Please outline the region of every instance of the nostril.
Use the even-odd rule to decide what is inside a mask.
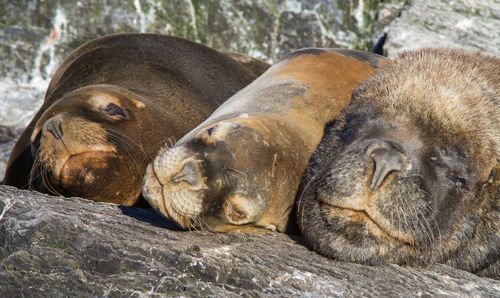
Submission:
[[[387,148],[377,148],[371,152],[370,156],[374,162],[374,170],[373,175],[370,186],[371,190],[375,190],[378,189],[387,176],[392,172],[396,171],[398,172],[403,170],[404,163],[402,155],[398,152],[396,152]]]
[[[54,117],[46,121],[46,123],[44,125],[45,129],[51,133],[56,139],[61,140],[63,136],[62,125],[62,119],[59,117]]]
[[[176,183],[185,182],[190,184],[191,185],[196,185],[201,178],[200,170],[196,161],[190,161],[186,163],[185,163],[181,171],[172,177],[172,182]]]

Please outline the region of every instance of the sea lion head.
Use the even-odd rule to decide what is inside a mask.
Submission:
[[[158,212],[173,220],[183,227],[201,229],[218,232],[263,230],[261,229],[285,231],[291,207],[279,191],[294,177],[286,173],[283,163],[292,161],[283,160],[282,138],[278,121],[262,124],[265,120],[259,121],[259,116],[240,115],[242,116],[217,121],[199,129],[185,141],[181,140],[173,148],[162,150],[148,167],[144,181],[143,194],[146,199]],[[275,131],[276,139],[271,141],[267,135]],[[294,136],[290,136],[290,143]]]
[[[31,139],[32,154],[35,160],[32,171],[30,184],[38,189],[51,193],[69,196],[80,196],[97,201],[113,202],[125,205],[132,205],[138,198],[141,190],[142,178],[146,166],[149,161],[147,157],[153,154],[152,146],[156,152],[158,146],[145,145],[159,142],[166,135],[156,136],[154,126],[159,120],[154,106],[142,98],[129,91],[119,87],[110,85],[92,85],[75,90],[52,104],[41,116],[35,124]]]
[[[375,75],[363,82],[354,90],[352,102],[339,120],[332,123],[326,128],[324,137],[312,158],[304,178],[298,204],[298,221],[304,236],[314,249],[331,258],[347,261],[371,264],[389,263],[424,265],[433,262],[443,262],[475,273],[498,261],[500,238],[499,204],[500,190],[499,170],[500,136],[500,63],[498,59],[458,50],[426,50],[402,53],[398,58],[379,69]]]
[[[186,135],[172,148],[159,153],[147,170],[143,185],[143,195],[160,213],[186,228],[204,228],[218,232],[241,231],[257,232],[263,229],[291,233],[297,232],[294,208],[294,202],[300,182],[310,156],[319,142],[326,122],[338,116],[346,107],[350,100],[352,91],[358,83],[373,73],[380,62],[380,56],[354,51],[309,48],[292,52],[276,63],[256,80],[231,97],[197,128]]]

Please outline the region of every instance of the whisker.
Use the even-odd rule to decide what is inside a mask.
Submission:
[[[299,213],[300,215],[300,222],[302,226],[301,225],[301,230],[304,231],[304,217],[305,205],[302,201],[305,193],[308,188],[314,185],[313,183],[317,183],[317,181],[320,176],[319,177],[320,172],[316,172],[306,185],[303,188],[297,200],[297,205],[299,210],[297,210],[297,218],[299,218]]]

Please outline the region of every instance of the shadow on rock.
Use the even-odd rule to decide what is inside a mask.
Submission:
[[[122,206],[118,206],[118,207],[124,215],[129,216],[143,222],[145,222],[157,227],[164,228],[168,229],[172,231],[185,231],[178,226],[172,221],[163,217],[156,212],[150,208],[143,208]]]

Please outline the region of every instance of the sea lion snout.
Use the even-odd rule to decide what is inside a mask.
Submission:
[[[44,130],[45,130],[51,133],[56,139],[61,140],[63,136],[62,125],[63,120],[61,115],[56,115],[45,122],[44,126]]]
[[[396,174],[404,170],[404,158],[402,153],[390,149],[386,147],[378,147],[369,151],[369,156],[373,163],[373,172],[370,185],[370,189],[373,191],[379,189],[383,182],[392,174]]]
[[[143,181],[143,196],[150,204],[154,208],[159,212],[166,217],[179,222],[181,226],[188,227],[194,225],[193,221],[204,211],[203,199],[205,195],[206,186],[204,177],[201,171],[201,161],[184,146],[179,146],[164,151],[154,159],[152,163],[147,167],[146,174]]]
[[[198,164],[199,163],[192,160],[188,160],[183,166],[181,171],[176,174],[172,176],[171,181],[174,183],[179,183],[184,182],[189,184],[193,186],[195,186],[198,184],[202,177]]]

